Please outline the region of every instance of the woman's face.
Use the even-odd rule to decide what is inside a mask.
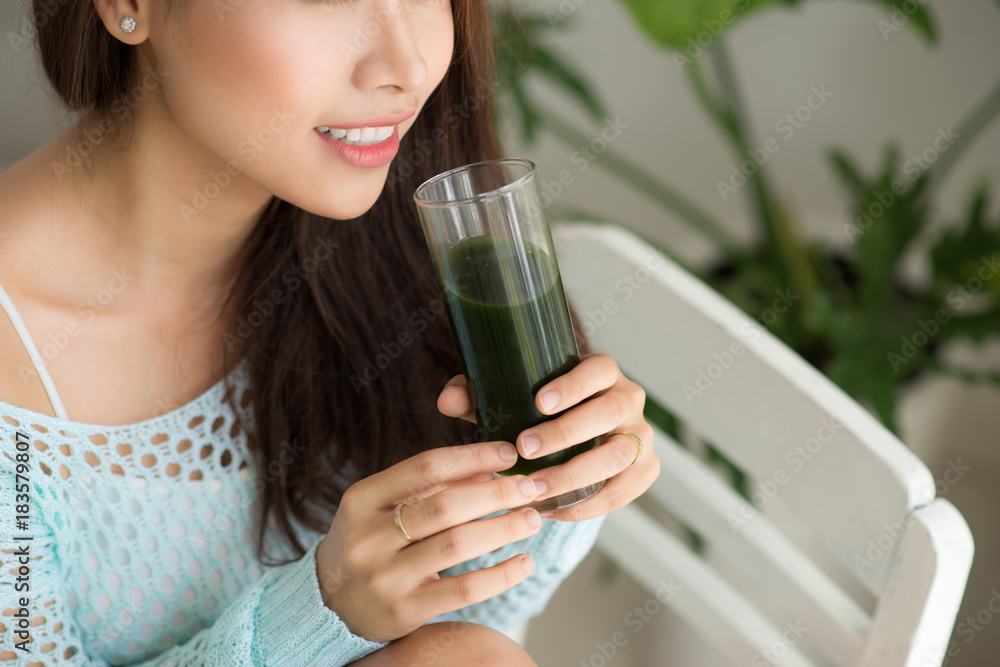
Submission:
[[[262,189],[313,213],[337,219],[353,219],[373,206],[384,185],[389,166],[358,166],[332,150],[316,128],[348,125],[385,126],[393,123],[366,122],[379,117],[413,114],[395,125],[400,138],[413,124],[427,99],[445,76],[453,54],[454,36],[451,0],[176,0],[168,15],[163,2],[150,3],[151,19],[148,46],[162,76],[161,93],[167,117],[186,134],[176,143],[177,151],[197,146],[209,155],[193,164],[210,164],[217,155],[216,172],[204,174],[206,183],[226,181],[217,169],[229,167],[230,179],[245,178]]]

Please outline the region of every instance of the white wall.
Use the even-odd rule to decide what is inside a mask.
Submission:
[[[758,146],[768,137],[776,137],[780,146],[767,165],[785,202],[791,205],[809,233],[846,245],[842,224],[847,221],[842,191],[822,153],[830,146],[846,149],[868,168],[876,166],[886,139],[900,140],[904,159],[931,146],[938,128],[956,127],[1000,77],[1000,5],[992,0],[925,3],[938,19],[940,44],[929,48],[913,30],[901,30],[884,39],[876,23],[888,14],[873,2],[809,2],[795,9],[776,8],[755,12],[726,32]],[[737,161],[702,114],[670,54],[639,33],[621,4],[591,0],[564,0],[582,2],[554,43],[585,72],[611,113],[630,125],[611,146],[689,196],[744,239],[752,234],[747,208],[749,187],[723,202],[715,183],[726,178]],[[510,150],[537,160],[542,178],[553,181],[561,169],[570,169],[576,179],[559,200],[620,220],[658,239],[693,261],[704,257],[705,245],[681,223],[594,165],[579,173],[562,144],[547,138],[536,150],[509,143]],[[944,186],[940,203],[946,216],[959,212],[976,177],[1000,181],[1000,125],[998,121],[967,151]],[[823,86],[834,95],[790,138],[774,130],[776,122],[805,102],[811,85]],[[536,80],[531,90],[551,105],[565,106],[565,95]],[[596,132],[575,109],[563,109],[582,130]],[[517,4],[558,8],[558,0]]]

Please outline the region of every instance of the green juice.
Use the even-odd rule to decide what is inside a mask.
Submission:
[[[441,287],[479,426],[488,432],[481,440],[503,440],[516,444],[518,435],[528,428],[558,416],[541,414],[535,407],[535,395],[542,386],[573,368],[580,360],[562,284],[554,263],[541,249],[531,243],[504,237],[480,237],[465,238],[444,253],[443,264],[444,283]],[[597,437],[538,459],[522,459],[500,474],[526,474],[564,462],[576,455],[600,445]],[[512,259],[520,245],[528,259],[526,272]]]

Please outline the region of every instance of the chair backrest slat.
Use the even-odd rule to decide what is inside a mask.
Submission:
[[[904,667],[927,667],[941,664],[948,648],[953,623],[959,609],[974,551],[971,533],[961,514],[948,500],[940,498],[929,505],[916,510],[907,524],[888,589],[876,610],[869,641],[858,667],[881,667],[885,665],[900,665]]]
[[[752,599],[772,622],[793,621],[809,628],[804,642],[814,646],[834,664],[849,664],[858,656],[872,621],[868,614],[775,526],[765,514],[759,513],[726,483],[686,449],[657,428],[653,444],[661,461],[661,474],[647,493],[683,524],[695,528],[718,557],[729,565],[726,569],[729,578],[742,593],[759,592]]]
[[[782,654],[780,664],[784,667],[816,667],[799,650],[794,643],[786,642],[782,635],[788,628],[775,626],[713,570],[670,533],[662,530],[659,524],[633,503],[616,511],[614,522],[606,521],[598,537],[598,547],[617,561],[620,566],[648,590],[653,592],[660,604],[666,604],[706,637],[710,637],[713,648],[734,664],[767,665],[779,650]]]
[[[652,593],[663,589],[665,576],[674,576],[681,587],[670,606],[723,652],[733,664],[765,664],[766,651],[789,637],[781,623],[801,621],[811,633],[784,649],[779,665],[930,667],[942,661],[970,568],[973,546],[967,523],[949,502],[935,498],[935,482],[925,465],[875,418],[761,325],[635,234],[613,223],[553,223],[552,230],[564,286],[593,350],[612,354],[625,374],[644,388],[648,397],[669,409],[688,431],[705,440],[748,476],[753,504],[748,503],[701,460],[657,429],[654,445],[661,460],[661,476],[643,497],[611,514],[598,537],[598,546]],[[708,546],[703,559],[653,516],[665,513],[700,534]],[[786,289],[758,319],[767,323],[797,307],[796,296]]]
[[[584,333],[597,349],[613,349],[620,367],[652,397],[672,411],[752,477],[765,502],[770,490],[793,508],[862,583],[876,596],[884,590],[892,554],[873,560],[865,557],[870,544],[895,528],[916,507],[934,499],[934,481],[926,467],[883,426],[820,373],[737,308],[673,262],[662,260],[657,250],[617,225],[552,226],[564,286],[584,320]]]

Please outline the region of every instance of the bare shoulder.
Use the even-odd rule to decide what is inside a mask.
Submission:
[[[0,253],[14,245],[29,231],[38,228],[47,209],[50,222],[53,186],[61,182],[52,164],[57,161],[58,147],[62,137],[58,137],[36,149],[0,173]]]
[[[0,283],[22,318],[27,319],[26,313],[38,310],[27,285],[43,258],[38,251],[38,231],[50,228],[52,221],[51,200],[46,189],[56,145],[54,140],[29,154],[4,171],[0,172]],[[38,412],[54,414],[51,404],[37,375],[33,362],[13,322],[5,309],[0,309],[0,401]]]

